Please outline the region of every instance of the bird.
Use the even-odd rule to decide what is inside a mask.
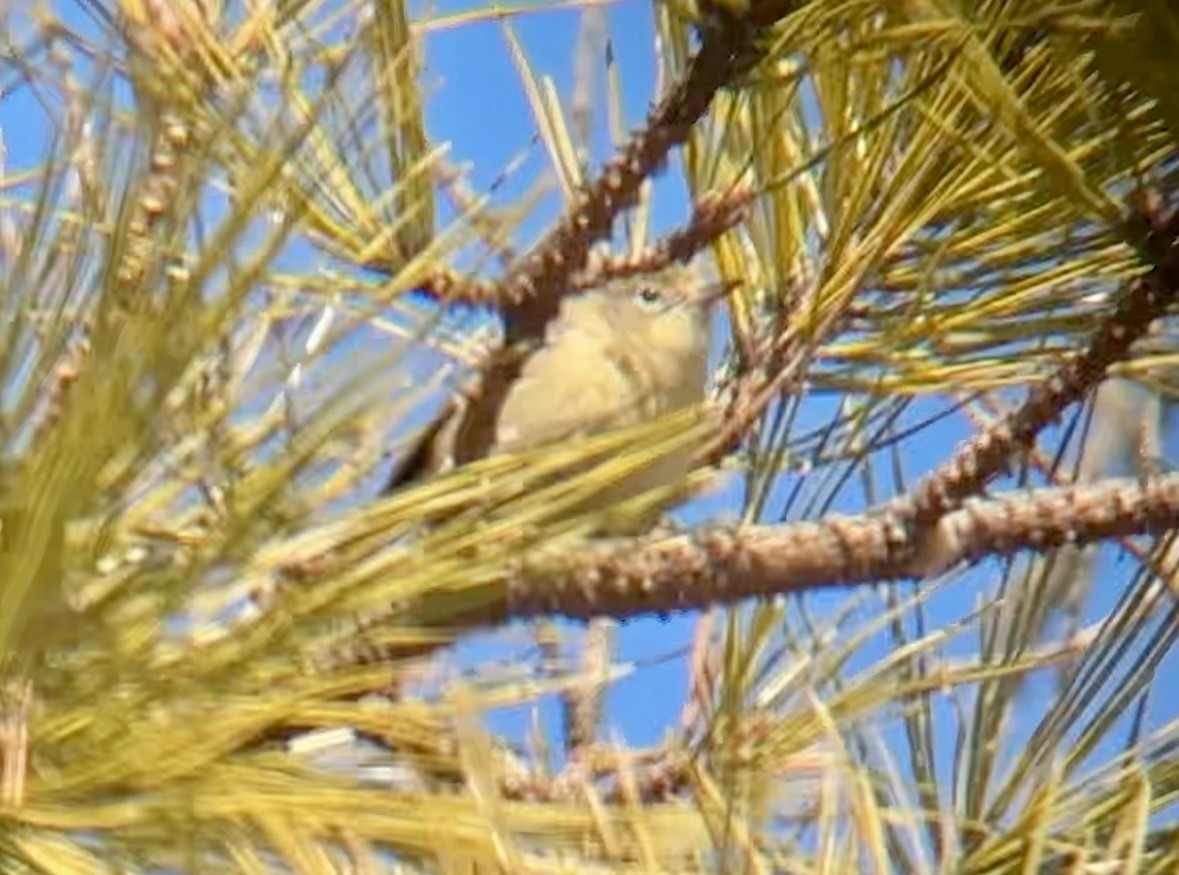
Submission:
[[[722,296],[718,286],[702,286],[686,269],[676,268],[658,274],[612,280],[565,298],[541,345],[525,362],[518,376],[508,387],[496,415],[490,455],[515,454],[628,425],[636,425],[701,402],[706,398],[712,305]],[[471,427],[461,414],[436,422],[421,435],[416,451],[394,472],[389,487],[463,464],[462,429]],[[594,495],[593,505],[602,507],[629,499],[648,490],[681,482],[690,471],[692,447],[683,447],[656,459]]]
[[[542,348],[529,359],[506,398],[496,424],[493,454],[512,454],[622,426],[639,424],[703,401],[707,393],[711,297],[697,285],[643,279],[615,282],[565,300]],[[692,448],[686,447],[668,454],[639,469],[598,496],[600,503],[623,501],[656,487],[672,485],[686,477],[690,469]]]

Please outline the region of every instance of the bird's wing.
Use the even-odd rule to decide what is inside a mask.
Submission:
[[[445,460],[443,451],[463,411],[455,404],[449,404],[436,414],[429,424],[412,437],[406,453],[395,462],[381,494],[389,494],[403,486],[418,480],[441,469]]]
[[[585,343],[558,343],[540,350],[529,361],[507,397],[497,422],[496,452],[517,452],[567,438],[634,422],[638,414],[634,387],[623,371],[614,366],[612,359],[600,345],[587,338]]]

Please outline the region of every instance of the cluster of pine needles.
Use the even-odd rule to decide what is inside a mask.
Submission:
[[[1179,868],[1179,714],[1166,690],[1179,634],[1179,476],[1169,472],[1164,415],[1179,384],[1169,316],[1179,292],[1179,19],[1164,2],[677,0],[651,4],[657,85],[639,81],[613,50],[608,3],[408,11],[401,0],[77,0],[7,6],[0,74],[0,430],[0,871],[17,873],[282,872],[1171,872]],[[486,460],[496,400],[518,371],[504,342],[541,343],[564,298],[602,282],[703,265],[729,289],[710,405],[568,445]],[[426,132],[427,103],[446,98],[425,63],[429,42],[480,27],[506,48],[534,127],[487,191]],[[523,634],[524,622],[675,615],[693,623],[682,650],[648,657],[681,665],[686,681],[657,744],[627,745],[602,697],[654,669],[617,655],[608,624]],[[732,485],[678,525],[633,538],[593,539],[598,517],[561,513],[638,463],[687,444],[699,448],[700,483]],[[389,471],[458,403],[487,412],[467,435],[470,464],[382,492]],[[516,22],[537,14],[578,20],[571,94],[535,66]],[[659,199],[688,205],[668,233],[651,232]],[[651,89],[648,115],[628,131],[623,96]],[[609,512],[640,516],[681,496],[669,489]],[[563,734],[540,717],[554,701],[582,722]],[[528,729],[509,736],[496,714],[527,712]]]

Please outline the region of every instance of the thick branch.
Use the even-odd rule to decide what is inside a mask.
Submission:
[[[688,534],[609,541],[577,550],[532,554],[505,575],[503,596],[463,616],[448,615],[449,632],[554,614],[582,620],[608,615],[627,619],[641,614],[700,609],[750,598],[935,575],[962,562],[1007,556],[1026,550],[1046,552],[1068,544],[1082,546],[1114,538],[1161,534],[1179,528],[1179,477],[1177,473],[1142,483],[1135,480],[1109,480],[1099,484],[1029,490],[989,500],[973,498],[925,532],[918,552],[904,523],[877,512],[765,527],[706,527]],[[374,660],[397,660],[422,655],[438,647],[437,641],[414,645],[380,646]],[[355,653],[332,650],[315,659],[316,670],[327,671],[359,661]],[[279,727],[265,737],[273,741],[309,727]],[[400,610],[413,614],[413,605],[401,605]],[[388,618],[396,623],[396,607]]]
[[[1030,447],[1041,430],[1059,419],[1066,407],[1082,399],[1105,379],[1109,366],[1128,357],[1131,346],[1147,332],[1151,323],[1162,316],[1179,293],[1179,248],[1175,246],[1179,231],[1179,212],[1163,218],[1157,213],[1146,217],[1148,226],[1143,253],[1152,265],[1150,272],[1133,283],[1114,311],[1094,333],[1084,351],[1071,358],[1050,378],[1034,387],[1022,405],[958,447],[950,460],[919,482],[912,491],[887,503],[887,513],[926,526],[960,505],[966,497],[977,494],[1002,472],[1015,450]]]
[[[509,584],[506,604],[476,622],[498,623],[508,619],[557,614],[579,619],[602,615],[629,617],[644,613],[706,608],[710,605],[813,589],[871,583],[936,573],[958,563],[1027,550],[1045,551],[1067,544],[1083,545],[1111,538],[1160,533],[1179,527],[1179,475],[1170,475],[1142,484],[1132,480],[1110,480],[1100,485],[1032,490],[989,500],[975,499],[940,520],[915,561],[907,558],[911,546],[906,527],[896,519],[874,513],[769,527],[707,528],[682,536],[639,539],[583,549],[570,556],[541,556],[525,560]]]

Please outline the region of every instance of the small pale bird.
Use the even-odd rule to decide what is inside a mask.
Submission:
[[[492,454],[515,453],[626,425],[635,425],[702,401],[707,388],[711,305],[720,297],[721,288],[701,286],[686,270],[679,268],[653,276],[615,281],[564,300],[559,314],[548,330],[545,344],[527,360],[518,379],[510,386],[495,423]],[[407,466],[394,473],[390,488],[424,473],[440,471],[465,462],[456,435],[470,426],[461,414],[431,429]],[[689,473],[692,449],[687,447],[661,457],[594,497],[595,506],[617,503],[652,489],[680,482]]]
[[[710,333],[710,305],[716,296],[687,281],[687,276],[678,271],[673,283],[664,277],[619,281],[565,300],[542,348],[530,358],[506,398],[496,424],[494,453],[513,453],[620,426],[638,424],[703,401],[706,390]],[[600,503],[616,503],[656,487],[673,485],[688,475],[693,448],[685,448],[656,459],[599,496]]]

